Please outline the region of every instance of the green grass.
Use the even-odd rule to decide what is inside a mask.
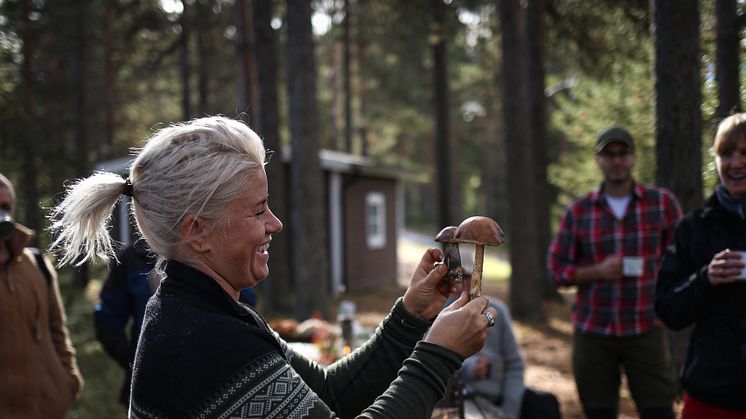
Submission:
[[[67,319],[67,324],[76,353],[77,361],[85,382],[85,386],[79,399],[74,402],[66,417],[70,419],[108,418],[115,419],[127,417],[125,408],[117,402],[124,371],[107,355],[95,337],[93,322],[93,311],[101,284],[101,278],[104,274],[103,268],[95,266],[92,270],[92,280],[85,289],[73,283],[71,272],[60,272],[60,288],[66,309]]]

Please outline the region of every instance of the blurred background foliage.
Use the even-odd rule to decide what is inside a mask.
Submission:
[[[229,0],[160,1],[156,0],[116,0],[78,1],[2,0],[0,8],[0,167],[13,181],[22,181],[25,169],[35,172],[38,201],[49,205],[68,180],[87,174],[97,162],[124,156],[158,126],[190,117],[220,113],[234,117],[247,110],[240,105],[235,1]],[[650,183],[654,178],[654,125],[649,4],[645,1],[604,1],[600,4],[567,0],[548,1],[545,69],[549,110],[549,181],[557,190],[556,209],[598,183],[590,149],[598,129],[614,123],[627,126],[640,143],[638,177]],[[432,75],[430,1],[377,0],[351,3],[351,78],[353,121],[353,152],[416,171],[434,174]],[[462,214],[484,213],[505,221],[505,161],[500,104],[501,48],[496,2],[449,1],[449,59],[452,123]],[[315,0],[314,26],[319,83],[320,137],[324,148],[340,148],[344,129],[342,71],[343,0]],[[434,183],[407,185],[407,226],[435,229]],[[713,29],[711,5],[702,4],[705,120],[711,119],[714,111],[712,79]],[[278,58],[284,61],[283,3],[276,3],[273,25],[280,41]],[[285,83],[280,83],[281,138],[287,144]],[[182,46],[182,23],[191,31],[186,65]],[[19,188],[19,214],[28,214],[26,197],[27,187]],[[190,109],[184,110],[184,82],[189,88]],[[33,162],[24,161],[27,148],[33,148]],[[41,227],[44,219],[39,214],[30,224]]]
[[[257,104],[242,98],[243,83],[241,53],[245,48],[239,4],[251,10],[252,0],[0,0],[0,171],[17,184],[19,221],[43,232],[46,211],[70,180],[88,175],[98,162],[126,156],[160,125],[204,115],[253,115]],[[508,228],[508,202],[522,197],[507,195],[507,178],[532,174],[509,172],[505,145],[502,86],[502,40],[497,0],[313,0],[313,23],[320,118],[318,137],[323,148],[345,150],[345,97],[350,97],[352,124],[351,152],[423,175],[431,181],[405,184],[405,226],[427,232],[438,231],[436,136],[433,45],[438,41],[431,16],[435,2],[446,7],[447,54],[454,183],[460,216],[484,213]],[[600,184],[592,150],[598,130],[615,123],[629,128],[638,143],[637,179],[654,184],[656,169],[652,5],[647,0],[546,0],[544,62],[548,126],[546,139],[551,223],[555,226],[565,205]],[[716,186],[717,177],[709,150],[714,133],[718,103],[715,69],[716,22],[713,2],[700,2],[703,141],[702,168],[705,195]],[[88,297],[75,292],[72,280],[62,279],[71,327],[81,354],[93,354],[85,368],[104,371],[106,361],[92,336],[90,310],[98,290],[87,287]],[[268,1],[273,7],[272,27],[277,40],[280,145],[289,144],[285,66],[287,56],[285,15],[289,2]],[[117,392],[119,376],[108,373],[89,379],[89,391],[70,417],[116,417],[119,411],[90,407],[101,391]],[[350,50],[350,73],[344,73],[344,45]],[[93,266],[92,277],[102,277],[102,266]],[[39,243],[43,248],[49,241],[42,232]],[[345,18],[349,18],[349,36],[345,36]],[[349,91],[345,90],[345,74],[349,74]]]

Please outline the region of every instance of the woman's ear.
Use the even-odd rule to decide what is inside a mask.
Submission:
[[[203,253],[211,249],[211,245],[209,240],[207,240],[207,230],[208,228],[207,221],[203,218],[194,214],[187,214],[182,220],[180,224],[180,231],[183,239],[189,248],[198,253]]]

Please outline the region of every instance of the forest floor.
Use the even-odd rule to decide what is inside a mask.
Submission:
[[[577,394],[571,364],[572,341],[571,302],[574,297],[572,293],[562,294],[563,301],[546,301],[542,306],[545,320],[541,322],[529,323],[514,321],[514,328],[525,363],[525,382],[527,386],[555,394],[560,402],[563,419],[584,418]],[[388,287],[362,293],[349,293],[344,297],[356,303],[358,321],[365,327],[376,327],[388,312],[395,300],[404,293],[411,273],[419,260],[405,257],[410,254],[421,254],[421,248],[414,249],[409,241],[400,246],[400,275],[398,287]],[[619,418],[638,418],[637,412],[625,382],[622,386],[621,393]],[[483,289],[484,294],[497,297],[508,303],[508,289],[506,280],[492,281],[485,282]],[[675,409],[680,412],[680,403]]]
[[[525,365],[525,382],[527,386],[555,394],[560,402],[563,419],[584,418],[577,393],[571,367],[572,327],[570,316],[570,302],[550,301],[544,303],[542,307],[546,320],[539,323],[526,323],[514,320],[514,328],[521,350]],[[382,289],[356,294],[348,294],[346,298],[356,303],[357,311],[357,320],[365,327],[376,327],[387,313],[396,299],[403,294],[405,287],[396,288]],[[625,382],[621,389],[620,411],[619,418],[625,419],[638,418],[637,412]],[[507,294],[504,287],[486,286],[484,290],[485,295],[495,296],[507,302]],[[676,410],[680,412],[680,405],[676,405]]]

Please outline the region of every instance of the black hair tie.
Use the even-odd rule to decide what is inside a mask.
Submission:
[[[133,195],[133,185],[131,180],[128,176],[125,180],[124,186],[122,192],[122,194],[126,196],[131,198]]]

